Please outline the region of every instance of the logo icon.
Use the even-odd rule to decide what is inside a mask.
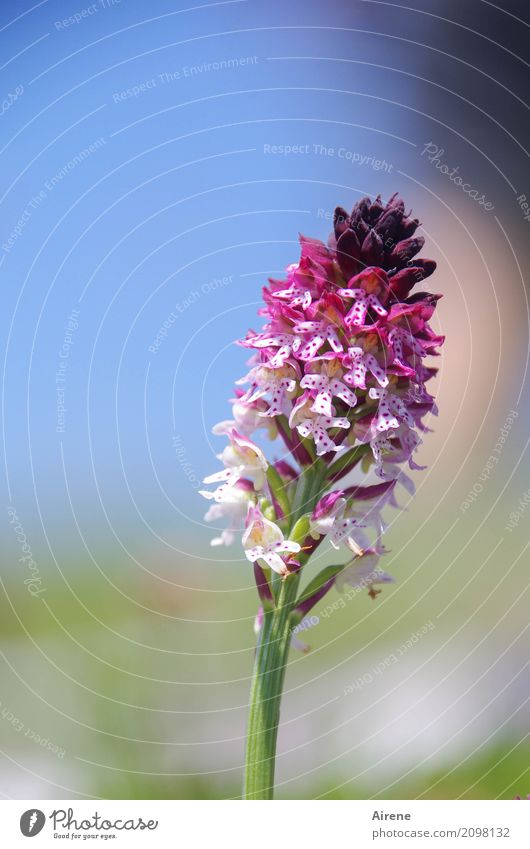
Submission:
[[[23,835],[27,837],[32,837],[40,833],[46,822],[46,817],[44,813],[38,809],[30,809],[23,813],[20,819],[20,829]]]

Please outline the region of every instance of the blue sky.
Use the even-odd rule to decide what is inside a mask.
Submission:
[[[112,514],[112,523],[148,523],[160,529],[179,524],[181,516],[199,522],[204,506],[195,496],[195,480],[215,468],[219,441],[209,435],[212,423],[227,416],[233,380],[244,373],[245,353],[229,343],[257,323],[255,313],[262,284],[296,258],[298,232],[326,238],[329,214],[337,202],[350,207],[361,195],[401,191],[422,218],[434,215],[444,197],[472,218],[478,212],[438,176],[420,152],[433,137],[451,159],[502,203],[511,194],[509,168],[490,166],[492,151],[480,148],[461,121],[462,96],[452,98],[446,115],[442,89],[422,82],[439,59],[440,47],[429,47],[428,20],[415,19],[412,33],[402,14],[369,4],[314,3],[269,7],[257,2],[213,3],[168,11],[168,4],[101,3],[43,3],[24,14],[17,3],[2,6],[7,60],[3,72],[2,265],[4,304],[0,324],[5,359],[4,406],[8,498],[51,521],[70,514],[70,500],[97,524]],[[474,70],[471,82],[478,104],[485,73]],[[149,349],[172,313],[176,316],[153,354]],[[430,240],[428,253],[440,259],[440,249]],[[486,121],[494,146],[497,129]],[[483,215],[480,227],[496,229]],[[411,34],[420,46],[410,52]],[[68,357],[60,355],[67,335]]]

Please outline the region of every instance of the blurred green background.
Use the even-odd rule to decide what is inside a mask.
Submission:
[[[245,373],[245,352],[230,343],[253,325],[263,283],[297,258],[297,232],[325,239],[334,204],[350,207],[362,196],[400,192],[422,222],[426,256],[439,262],[428,288],[443,294],[433,327],[447,338],[434,388],[441,411],[416,458],[429,469],[413,474],[418,495],[397,494],[404,511],[388,510],[386,569],[397,579],[374,600],[359,592],[340,606],[335,589],[312,612],[320,621],[303,637],[313,648],[307,655],[292,651],[283,703],[277,768],[278,798],[509,798],[530,793],[528,588],[529,494],[528,433],[528,227],[521,197],[529,194],[527,156],[527,9],[522,3],[390,2],[227,3],[185,12],[186,4],[119,4],[61,30],[53,23],[65,14],[63,2],[40,3],[22,17],[22,4],[9,0],[0,9],[0,31],[9,59],[3,69],[5,92],[24,91],[4,112],[2,277],[2,485],[6,509],[13,506],[38,570],[37,598],[28,592],[30,573],[8,512],[0,524],[0,794],[7,798],[233,798],[240,793],[257,600],[250,569],[238,546],[211,549],[198,480],[219,467],[211,425],[228,416],[233,381]],[[57,432],[57,369],[69,314],[81,310],[67,361],[65,431]],[[258,60],[189,76],[135,92],[131,88],[187,66],[257,56]],[[428,143],[495,207],[488,213],[421,152]],[[271,156],[264,149],[269,145],[308,145],[308,155]],[[45,198],[30,211],[12,247],[5,244],[28,204],[43,190]],[[173,309],[178,314],[155,353],[149,349]],[[354,164],[353,154],[387,162],[387,169]],[[314,145],[351,151],[351,158],[315,152]],[[323,545],[312,571],[335,558]],[[79,153],[101,136],[105,143],[79,160]],[[57,173],[63,174],[51,191],[42,187]]]
[[[522,529],[498,546],[498,523],[488,522],[472,540],[463,518],[447,536],[450,518],[438,512],[435,548],[427,498],[418,498],[390,531],[388,567],[397,580],[373,601],[363,592],[347,596],[341,607],[335,590],[314,609],[320,624],[300,636],[313,646],[307,656],[293,650],[288,671],[278,758],[278,796],[282,798],[507,798],[527,792],[529,777],[528,709],[528,609],[522,588]],[[49,583],[41,599],[32,599],[14,579],[4,581],[9,603],[4,605],[1,622],[2,652],[7,663],[1,702],[25,727],[18,732],[7,714],[0,725],[4,785],[9,795],[50,796],[83,794],[114,798],[226,798],[240,795],[246,707],[253,654],[252,622],[257,602],[245,565],[180,560],[171,570],[172,586],[114,568],[100,555],[105,572],[81,570],[64,558],[64,580]],[[29,727],[65,750],[64,756],[47,752],[26,734]],[[499,517],[511,507],[507,499],[494,509]],[[158,570],[165,580],[170,571]]]

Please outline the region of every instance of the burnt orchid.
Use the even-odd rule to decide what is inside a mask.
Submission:
[[[379,565],[385,554],[383,508],[398,507],[396,488],[401,485],[411,495],[415,487],[405,468],[422,469],[413,459],[427,428],[422,419],[438,411],[426,385],[437,370],[424,362],[445,341],[428,326],[440,296],[412,289],[435,271],[434,261],[416,258],[425,241],[415,234],[420,222],[406,213],[403,201],[396,194],[384,205],[380,198],[360,200],[349,214],[339,206],[334,215],[334,231],[327,244],[301,236],[301,260],[287,267],[287,280],[270,280],[263,293],[266,322],[261,332],[250,331],[238,344],[252,352],[247,375],[237,381],[232,418],[215,426],[214,431],[229,440],[219,457],[224,468],[204,480],[216,488],[200,493],[214,502],[204,518],[208,521],[226,520],[227,526],[211,544],[230,544],[241,531],[245,558],[251,562],[260,602],[255,627],[258,634],[248,728],[244,798],[272,799],[276,741],[285,668],[291,643],[307,649],[294,635],[306,627],[307,615],[332,587],[365,587],[373,599],[392,578]],[[335,550],[344,550],[345,562],[325,567],[300,590],[303,568],[326,537]],[[272,440],[282,440],[284,457],[269,460],[253,438],[261,431]]]

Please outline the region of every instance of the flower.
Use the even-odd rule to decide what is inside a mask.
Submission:
[[[334,218],[334,231],[327,244],[301,236],[299,260],[287,266],[285,280],[271,279],[263,291],[263,328],[250,331],[238,344],[251,351],[248,373],[240,379],[233,404],[233,419],[218,424],[213,432],[228,435],[229,443],[220,456],[225,468],[204,480],[219,487],[201,494],[215,502],[206,515],[208,521],[224,519],[229,526],[212,543],[229,544],[248,509],[243,544],[247,558],[254,563],[260,592],[267,592],[258,560],[285,576],[289,573],[287,556],[301,551],[299,568],[326,536],[335,549],[345,545],[355,556],[338,582],[359,581],[383,553],[382,539],[385,529],[381,511],[388,505],[396,508],[395,486],[399,482],[411,496],[415,485],[404,469],[421,470],[414,457],[428,428],[423,419],[438,412],[427,385],[437,371],[425,362],[445,341],[429,325],[441,295],[412,289],[431,275],[437,266],[432,260],[417,258],[425,239],[416,232],[419,224],[396,194],[385,205],[380,198],[362,198],[349,213],[337,206]],[[268,465],[263,450],[249,438],[259,429],[271,439],[281,438],[295,465],[290,465],[283,456]],[[380,483],[335,488],[336,482],[352,471],[362,459],[365,474],[374,474]],[[294,521],[303,518],[307,523],[306,537],[288,538]],[[316,588],[311,600],[335,583],[333,575]]]
[[[241,390],[237,390],[238,394],[236,398],[232,399],[232,410],[234,418],[231,420],[225,420],[218,423],[212,428],[212,433],[216,435],[229,435],[232,430],[236,430],[240,434],[249,438],[257,429],[263,428],[267,430],[270,439],[274,439],[277,435],[277,431],[275,423],[272,419],[263,418],[267,411],[268,406],[261,398],[250,403],[242,399],[244,394]]]
[[[283,366],[286,360],[296,353],[302,344],[302,340],[298,337],[292,337],[289,333],[274,333],[252,334],[245,339],[240,341],[241,346],[259,349],[279,348],[269,360],[271,366],[274,368]]]
[[[317,456],[320,456],[329,452],[336,452],[344,450],[344,446],[338,444],[329,436],[327,431],[332,428],[347,429],[351,426],[347,417],[336,417],[332,407],[330,416],[320,414],[315,412],[309,396],[306,394],[300,397],[294,406],[289,419],[289,423],[291,427],[295,426],[300,435],[306,438],[311,436],[315,442]]]
[[[253,368],[246,377],[242,378],[238,383],[245,383],[250,382],[251,386],[242,398],[242,402],[251,404],[270,393],[271,399],[270,405],[258,415],[272,417],[288,413],[290,408],[289,399],[289,394],[293,393],[296,387],[296,372],[294,367],[286,362],[282,365],[270,366],[260,365]]]
[[[391,575],[380,569],[379,562],[381,551],[374,548],[363,550],[352,544],[349,545],[355,555],[351,562],[343,571],[339,573],[336,583],[339,590],[346,584],[352,587],[359,589],[369,588],[369,594],[374,598],[380,591],[374,590],[374,585],[381,584],[392,583],[394,580]]]
[[[358,389],[366,390],[366,378],[368,371],[372,374],[381,387],[385,387],[389,384],[389,379],[383,367],[379,365],[378,361],[373,354],[366,352],[359,346],[349,347],[347,355],[343,358],[343,363],[349,369],[344,375],[344,381]]]
[[[391,428],[395,429],[399,428],[400,424],[398,417],[414,428],[415,422],[404,401],[396,394],[392,393],[386,389],[373,387],[369,389],[368,396],[371,399],[379,399],[377,418],[372,422],[376,432],[386,431]]]
[[[350,326],[363,326],[369,308],[372,307],[375,312],[380,315],[386,316],[387,312],[374,294],[368,294],[361,288],[359,289],[344,289],[341,293],[341,297],[350,297],[354,298],[354,304],[350,310],[345,316],[345,322]]]
[[[263,515],[259,507],[249,507],[247,519],[247,526],[242,539],[246,557],[251,562],[262,560],[272,569],[282,575],[290,574],[284,559],[280,558],[280,553],[298,553],[302,547],[297,543],[284,538],[282,531],[275,523],[266,519]]]
[[[369,548],[371,544],[367,536],[362,529],[372,526],[376,531],[376,542],[378,542],[385,528],[381,515],[381,511],[391,499],[396,480],[392,480],[384,483],[368,486],[356,486],[328,494],[317,504],[310,521],[310,531],[313,536],[327,534],[332,545],[337,549],[344,540],[350,548],[352,539],[359,548]]]
[[[232,487],[242,478],[250,479],[254,484],[255,489],[259,490],[263,487],[265,478],[264,473],[268,467],[268,463],[262,450],[249,439],[240,434],[236,430],[232,430],[229,434],[230,443],[219,456],[226,468],[203,479],[203,483],[222,483],[214,492],[201,490],[199,494],[208,499],[213,499],[219,502],[223,500],[226,488]]]
[[[210,543],[212,546],[225,545],[230,545],[234,540],[236,533],[242,530],[248,510],[249,503],[253,503],[253,488],[250,482],[238,481],[234,486],[221,488],[221,492],[215,503],[210,506],[204,517],[205,521],[212,522],[224,519],[228,519],[229,527],[221,532],[220,536],[212,539]]]
[[[314,362],[307,367],[305,375],[300,382],[301,388],[309,389],[316,396],[310,411],[323,414],[328,417],[332,416],[332,400],[335,396],[346,403],[349,407],[354,407],[357,403],[357,396],[341,381],[342,371],[340,361],[336,357],[331,360],[322,359],[322,363]]]
[[[301,360],[311,360],[318,352],[327,341],[334,352],[343,352],[343,346],[333,325],[325,320],[319,321],[305,321],[296,323],[293,328],[295,334],[304,334],[304,343],[299,355]]]
[[[346,280],[368,266],[374,266],[389,271],[389,287],[399,300],[406,298],[414,284],[426,278],[435,271],[436,265],[432,260],[418,259],[411,265],[412,258],[422,249],[424,241],[422,237],[412,238],[419,225],[419,220],[405,213],[405,203],[395,193],[384,206],[379,195],[373,202],[367,196],[356,203],[349,215],[341,206],[336,208],[334,218],[334,231],[329,241],[330,246],[336,253],[338,263]]]
[[[214,432],[228,437],[228,444],[219,456],[225,468],[204,479],[218,488],[200,493],[211,502],[206,521],[226,520],[227,526],[211,544],[230,544],[246,515],[241,545],[251,565],[261,606],[254,627],[259,634],[249,712],[245,798],[272,798],[272,778],[284,667],[291,642],[306,652],[307,648],[295,635],[319,619],[306,616],[333,587],[366,588],[373,599],[394,579],[379,566],[387,551],[382,543],[386,528],[383,513],[387,506],[398,507],[394,492],[399,482],[411,496],[415,485],[404,469],[421,469],[413,457],[429,428],[423,419],[438,412],[427,385],[437,372],[428,362],[445,340],[430,326],[440,295],[412,289],[431,275],[437,266],[432,260],[417,258],[425,239],[416,233],[419,224],[396,194],[387,203],[363,197],[348,214],[341,206],[335,210],[334,231],[327,243],[300,236],[300,259],[287,267],[285,280],[269,279],[258,314],[265,320],[260,330],[251,330],[237,343],[249,351],[248,373],[237,381],[232,418],[215,426]],[[338,551],[347,548],[347,561],[327,565],[300,585],[305,565],[325,539]],[[272,462],[251,438],[258,429],[276,443]],[[353,485],[348,476],[362,469],[363,482]]]
[[[312,296],[309,290],[300,289],[294,284],[287,289],[279,290],[272,292],[272,297],[288,301],[291,308],[299,306],[306,309],[312,304]],[[297,265],[288,267],[288,272],[293,270],[298,266]]]

